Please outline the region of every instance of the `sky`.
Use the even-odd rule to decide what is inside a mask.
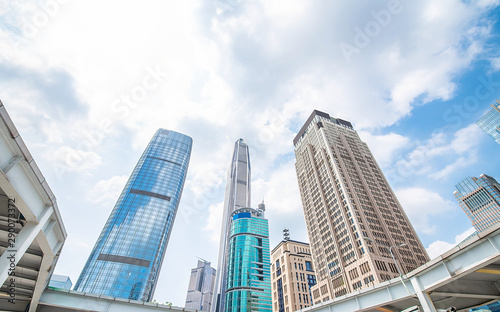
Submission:
[[[500,96],[500,0],[343,1],[259,0],[159,1],[0,0],[0,97],[55,194],[68,235],[55,271],[76,281],[128,177],[157,128],[171,129],[193,137],[194,142],[187,178],[154,298],[159,302],[169,302],[184,307],[190,271],[201,257],[216,266],[226,177],[235,140],[243,138],[250,147],[252,174],[252,206],[265,200],[272,249],[281,241],[283,228],[290,228],[291,240],[308,241],[294,166],[293,138],[314,108],[351,122],[372,151],[431,257],[441,254],[472,233],[471,223],[453,197],[454,186],[466,177],[485,173],[500,179],[500,146],[474,124]]]

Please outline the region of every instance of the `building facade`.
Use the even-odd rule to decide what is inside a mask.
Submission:
[[[90,293],[135,300],[152,301],[154,292],[185,181],[192,147],[192,139],[186,135],[169,130],[159,129],[155,134],[134,169],[104,227],[75,286],[75,290]]]
[[[195,309],[201,311],[210,311],[212,301],[216,275],[216,270],[211,267],[211,263],[206,261],[201,261],[199,260],[196,268],[192,269],[191,272],[187,296],[186,299],[185,308],[190,309]]]
[[[314,303],[328,300],[393,278],[410,271],[427,262],[429,258],[420,240],[368,147],[359,137],[350,122],[331,117],[326,113],[314,110],[294,140],[296,160],[295,165],[316,276],[318,283],[313,289]],[[396,266],[389,251],[391,246],[399,246],[392,249],[396,259]]]
[[[235,142],[232,160],[228,172],[225,196],[217,272],[217,276],[213,302],[211,308],[212,312],[220,312],[237,311],[241,312],[252,311],[271,311],[271,294],[269,261],[270,261],[268,222],[264,217],[265,205],[261,204],[258,209],[250,208],[251,202],[251,176],[249,152],[249,148],[242,138]]]
[[[477,232],[483,231],[491,226],[500,222],[500,184],[492,177],[482,173],[479,178],[473,177],[468,177],[455,186],[457,190],[453,194],[461,207],[468,216]]]
[[[491,105],[492,108],[482,117],[475,123],[499,144],[500,144],[500,100],[496,100],[497,103]]]
[[[309,244],[291,240],[283,240],[271,251],[272,290],[273,312],[293,312],[311,306],[313,303],[311,288],[316,284],[316,278],[313,267]]]
[[[223,210],[223,217],[221,229],[216,282],[213,301],[211,308],[213,312],[224,312],[224,304],[226,289],[226,285],[228,261],[227,257],[230,232],[231,216],[236,209],[246,207],[250,207],[251,203],[251,186],[250,182],[251,176],[249,153],[248,146],[243,139],[239,139],[235,144],[231,164],[228,171],[225,194],[225,198]]]
[[[262,203],[258,209],[248,208],[240,208],[234,211],[231,216],[232,220],[230,227],[230,234],[228,250],[228,265],[226,281],[225,306],[224,312],[266,311],[271,312],[271,294],[269,237],[268,220],[264,218],[265,207]]]

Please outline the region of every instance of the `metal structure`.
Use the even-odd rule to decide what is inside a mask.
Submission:
[[[291,240],[290,239],[290,233],[288,228],[284,228],[283,231],[283,236],[285,241]]]

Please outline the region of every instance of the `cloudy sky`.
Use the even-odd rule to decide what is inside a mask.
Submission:
[[[241,137],[251,146],[253,206],[265,199],[272,248],[281,240],[284,226],[290,229],[292,239],[308,241],[294,169],[293,138],[314,108],[352,122],[363,140],[368,143],[432,258],[471,233],[471,224],[453,197],[454,185],[466,177],[486,173],[500,179],[500,147],[474,124],[500,96],[499,0],[343,1],[260,0],[154,1],[0,0],[0,97],[56,195],[68,236],[55,272],[76,280],[121,190],[150,138],[159,127],[191,135],[194,141],[189,172],[155,296],[156,300],[184,306],[190,270],[200,257],[216,263],[225,180],[234,142]]]

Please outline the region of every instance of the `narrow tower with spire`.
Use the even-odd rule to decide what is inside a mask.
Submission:
[[[259,205],[258,209],[250,208],[251,190],[250,182],[251,175],[249,153],[249,148],[243,139],[239,139],[235,144],[232,161],[228,171],[220,242],[217,275],[211,312],[236,311],[272,311],[271,296],[270,271],[269,267],[270,259],[268,222],[264,217],[265,207],[263,202]]]

